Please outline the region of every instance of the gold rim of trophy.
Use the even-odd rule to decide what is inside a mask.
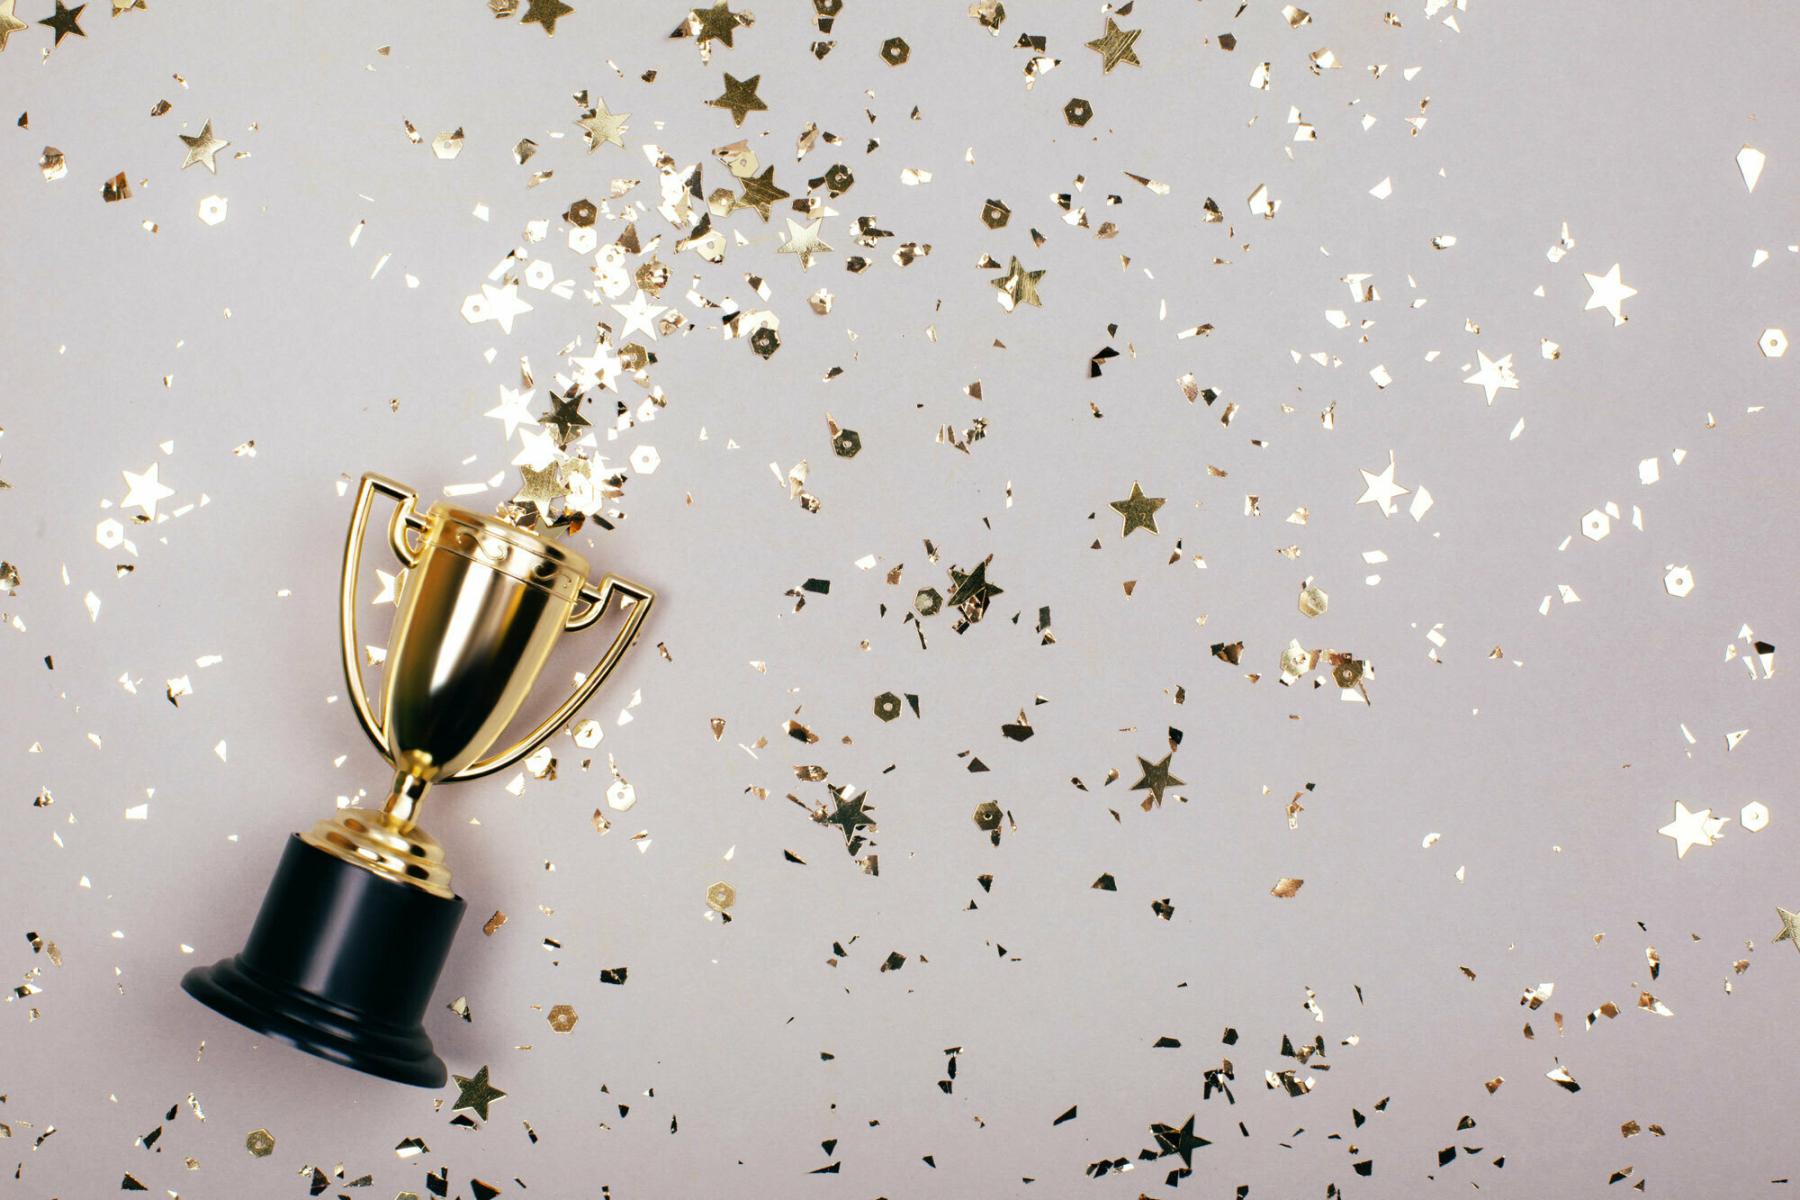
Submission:
[[[415,490],[371,472],[361,480],[345,545],[340,588],[340,629],[345,677],[353,707],[367,736],[396,770],[394,786],[381,809],[345,807],[301,836],[308,844],[388,878],[442,897],[454,897],[442,847],[416,823],[417,806],[430,785],[487,776],[519,762],[548,740],[603,685],[639,632],[655,599],[651,589],[610,573],[591,584],[585,558],[517,526],[439,502],[421,516]],[[388,544],[409,575],[397,603],[395,650],[390,652],[380,714],[368,694],[359,668],[355,607],[366,528],[377,494],[398,502],[388,526]],[[513,717],[558,637],[595,625],[617,598],[633,601],[620,629],[595,666],[549,716],[505,750],[482,755]],[[468,713],[419,712],[428,705],[395,683],[399,660],[414,641],[425,646],[434,684],[473,662],[493,681],[495,705],[474,731],[467,731]],[[397,736],[428,737],[448,726],[458,730],[451,752],[436,757],[419,747],[394,745]],[[434,618],[421,637],[414,638],[413,620]]]

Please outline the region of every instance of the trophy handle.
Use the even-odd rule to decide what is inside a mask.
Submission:
[[[575,691],[547,718],[517,743],[505,750],[475,761],[450,778],[457,780],[476,778],[507,768],[531,753],[565,724],[570,717],[588,701],[613,671],[638,634],[653,604],[654,594],[651,589],[608,573],[597,587],[591,583],[583,584],[578,600],[587,606],[577,605],[565,622],[566,631],[580,631],[596,623],[610,605],[615,593],[631,599],[633,603],[621,628],[600,660]]]
[[[344,669],[348,692],[362,728],[385,759],[392,761],[386,745],[385,731],[365,687],[357,658],[358,644],[355,608],[361,553],[372,503],[378,492],[399,502],[388,526],[388,543],[403,567],[410,568],[418,563],[418,552],[407,540],[407,529],[423,532],[425,521],[416,513],[417,493],[409,487],[371,472],[361,478],[347,537],[341,574],[340,603],[340,627]]]

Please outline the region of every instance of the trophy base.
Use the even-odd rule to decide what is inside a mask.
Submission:
[[[312,846],[295,834],[289,841],[242,953],[189,971],[181,981],[186,993],[236,1022],[311,1054],[373,1075],[417,1086],[441,1087],[448,1075],[421,1023],[466,904],[458,897],[444,898],[398,882]]]

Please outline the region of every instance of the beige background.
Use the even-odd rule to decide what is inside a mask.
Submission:
[[[451,1192],[565,1197],[1170,1195],[1149,1125],[1196,1118],[1195,1195],[1415,1195],[1436,1183],[1498,1195],[1602,1195],[1616,1170],[1660,1195],[1786,1195],[1795,1089],[1784,1066],[1800,962],[1771,938],[1795,891],[1791,679],[1746,672],[1741,626],[1787,650],[1795,611],[1794,362],[1757,352],[1765,326],[1795,331],[1793,8],[1751,3],[1401,5],[1324,4],[1297,30],[1268,2],[1139,3],[1141,65],[1100,74],[1096,9],[1013,2],[996,38],[954,5],[848,5],[820,62],[808,5],[768,4],[703,66],[674,6],[579,1],[552,38],[477,4],[152,4],[112,20],[98,0],[59,49],[33,24],[2,55],[0,553],[23,577],[0,632],[1,968],[30,994],[0,1005],[0,1197],[99,1196],[129,1173],[155,1194],[302,1196],[314,1165],[385,1200],[446,1166]],[[606,319],[559,214],[622,179],[673,278],[663,296],[694,324],[655,343],[659,410],[633,380],[587,406],[611,465],[653,446],[661,465],[628,480],[619,529],[573,539],[593,559],[661,589],[652,629],[592,711],[607,737],[591,756],[561,737],[556,781],[504,777],[438,794],[427,811],[472,908],[428,1022],[454,1072],[488,1066],[505,1096],[479,1131],[448,1127],[451,1098],[366,1079],[250,1037],[178,993],[183,970],[238,949],[285,836],[384,778],[341,697],[333,610],[346,481],[374,468],[437,492],[515,469],[492,408],[527,355],[542,386]],[[729,185],[712,149],[744,137],[796,197],[834,161],[854,170],[810,274],[776,250],[786,222],[732,214],[722,266],[676,251],[645,142]],[[534,291],[510,335],[458,313],[533,219],[566,299]],[[870,792],[878,878],[784,796],[825,801],[800,764]],[[913,593],[985,558],[1002,593],[979,625],[905,624]],[[1290,637],[1373,663],[1369,707],[1274,678]],[[95,534],[151,462],[174,494],[111,550]],[[763,363],[690,290],[780,317],[783,347]],[[585,88],[631,118],[625,146],[584,153],[570,95]],[[1355,502],[1393,450],[1400,482],[1436,500],[1420,521]],[[982,255],[1043,270],[1043,307],[1002,312]],[[1720,842],[1677,858],[1663,826],[1677,801],[1731,819]],[[1136,757],[1161,758],[1170,726],[1183,733],[1169,804],[1140,812]],[[1137,481],[1161,498],[1160,532],[1121,538],[1109,504]],[[723,70],[760,77],[767,110],[737,128],[715,107]],[[1490,405],[1468,384],[1478,353],[1513,355],[1521,386]],[[1637,290],[1616,329],[1581,279],[1617,263]],[[230,142],[216,178],[178,164],[206,119]],[[638,797],[601,836],[610,754]],[[1021,35],[1041,35],[1059,65],[1027,90]],[[1017,823],[994,848],[969,819],[990,798]],[[776,476],[805,459],[820,512],[805,513]],[[1580,537],[1581,515],[1613,501],[1623,514],[1602,542]],[[923,715],[876,721],[875,694],[916,693]],[[826,413],[863,435],[854,461],[831,455]],[[1293,603],[1309,574],[1333,601],[1313,623]],[[1745,142],[1769,155],[1754,194],[1733,162]],[[707,886],[736,886],[732,923],[707,919]],[[35,165],[46,143],[67,154],[68,177],[46,184]],[[1263,183],[1282,204],[1273,222],[1251,218],[1244,199]],[[590,638],[557,663],[542,700],[597,648]],[[988,434],[963,453],[937,440],[981,418]],[[843,139],[794,160],[807,121]],[[863,250],[848,229],[862,215],[895,236]],[[1304,1097],[1265,1087],[1265,1070],[1313,1080]],[[462,126],[461,156],[439,161],[429,139]],[[1211,408],[1182,398],[1184,373],[1222,394]],[[100,183],[123,170],[135,196],[106,205]],[[1283,1038],[1326,1047],[1305,1066],[1280,1054]],[[1202,1088],[1228,1058],[1236,1104]],[[1665,593],[1668,566],[1692,567],[1692,595]],[[1015,213],[999,232],[978,220],[990,196]],[[1367,273],[1380,299],[1357,305],[1343,278]],[[1752,800],[1774,814],[1760,834],[1736,821]],[[565,1037],[543,1015],[561,1002],[581,1013]],[[1060,112],[1077,95],[1097,114],[1079,131]],[[877,50],[893,34],[913,48],[897,70]],[[229,198],[222,225],[195,218],[210,194]],[[266,1160],[242,1149],[259,1126],[278,1139]],[[1138,1169],[1088,1180],[1088,1165],[1122,1157]],[[788,588],[830,579],[797,613]],[[1207,649],[1243,640],[1237,668]],[[1024,708],[1036,735],[1002,736]]]

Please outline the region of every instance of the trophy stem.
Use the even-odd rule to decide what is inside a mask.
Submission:
[[[404,834],[412,831],[416,824],[416,816],[424,795],[431,785],[429,780],[409,770],[403,769],[396,773],[392,791],[384,802],[383,811],[393,822],[398,832]]]

